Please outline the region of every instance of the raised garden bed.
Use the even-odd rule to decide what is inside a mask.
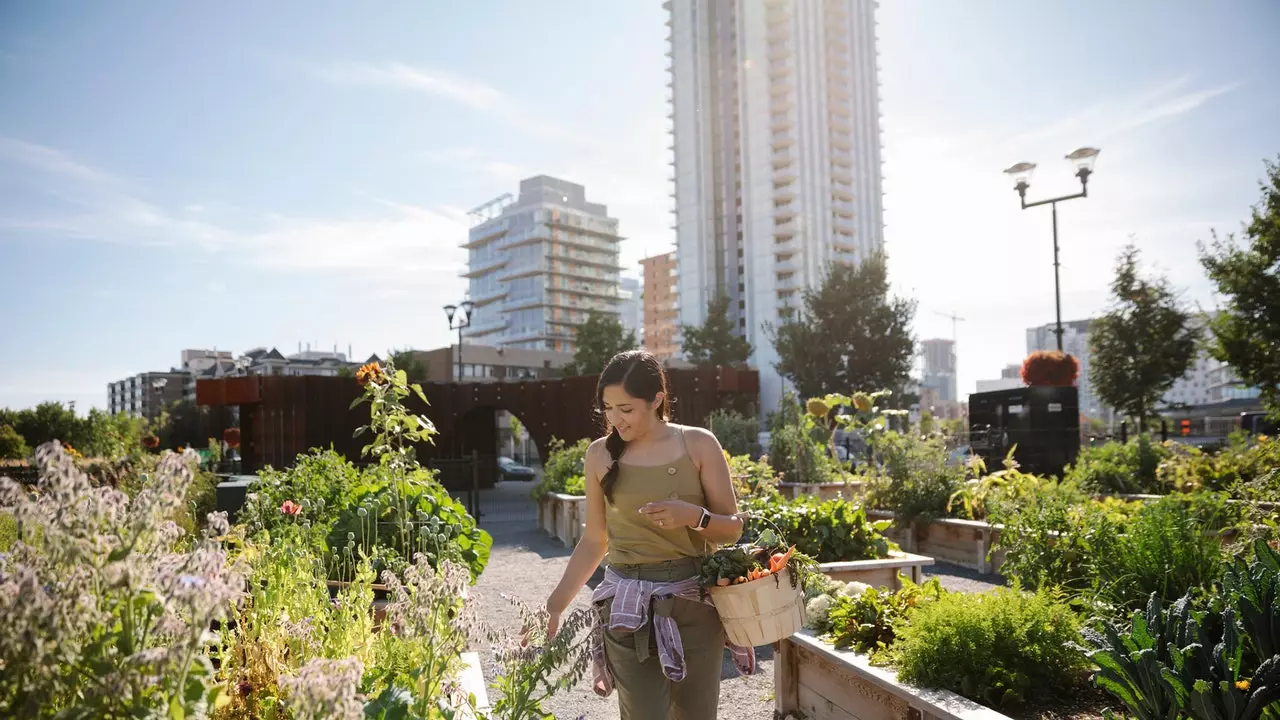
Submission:
[[[777,643],[774,661],[775,698],[775,718],[786,718],[789,713],[802,713],[807,720],[1008,720],[1007,716],[946,690],[916,688],[899,682],[893,669],[872,666],[867,658],[850,651],[837,650],[821,641],[810,631],[803,631]]]
[[[927,523],[913,523],[909,529],[895,525],[883,532],[885,536],[895,541],[908,553],[918,553],[986,574],[998,572],[1006,553],[998,549],[988,560],[988,555],[1000,536],[1001,526],[979,521],[944,518]],[[867,516],[879,519],[891,519],[895,517],[893,512],[867,509]]]
[[[865,483],[861,481],[852,481],[847,483],[803,483],[781,482],[776,485],[779,491],[786,499],[793,499],[807,495],[812,495],[824,500],[828,500],[842,497],[848,500],[856,500],[864,494]]]
[[[906,575],[912,582],[919,584],[923,582],[923,568],[935,562],[933,558],[909,553],[895,551],[887,558],[853,561],[821,563],[818,570],[835,580],[843,582],[860,582],[873,587],[897,590],[902,586],[898,574]]]
[[[574,547],[582,536],[586,513],[586,497],[559,493],[547,493],[539,503],[538,522],[540,528],[553,538],[557,539],[566,547]]]

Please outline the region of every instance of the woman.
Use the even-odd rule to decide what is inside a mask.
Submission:
[[[597,407],[607,421],[608,435],[590,445],[585,462],[587,506],[586,530],[547,605],[549,615],[548,636],[556,634],[560,616],[608,553],[606,577],[592,595],[601,625],[594,634],[593,656],[596,693],[606,697],[616,686],[622,720],[707,719],[716,718],[725,635],[714,605],[700,600],[696,578],[703,558],[719,545],[736,542],[742,531],[726,459],[714,434],[702,429],[668,423],[669,398],[665,374],[655,356],[640,350],[617,354],[598,378]],[[755,669],[752,649],[731,647],[740,670],[749,673]]]

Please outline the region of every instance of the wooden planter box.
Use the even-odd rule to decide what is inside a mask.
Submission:
[[[835,580],[843,582],[860,582],[873,587],[895,590],[900,589],[899,573],[905,575],[918,585],[923,581],[923,567],[935,563],[933,558],[902,552],[893,552],[889,558],[854,561],[823,563],[819,565],[820,571]]]
[[[1001,526],[979,521],[952,519],[939,519],[928,523],[915,523],[909,528],[894,526],[883,532],[885,536],[895,541],[908,553],[917,553],[984,573],[997,573],[1006,553],[1002,550],[998,551],[988,559],[988,555],[1000,536]],[[867,516],[878,519],[895,519],[893,512],[868,509]]]
[[[550,536],[561,541],[565,547],[574,547],[582,536],[585,525],[586,497],[559,493],[549,493],[539,502],[539,527]]]
[[[866,657],[850,651],[837,650],[819,640],[808,630],[778,642],[774,660],[775,692],[775,718],[785,718],[790,713],[802,713],[807,720],[1009,720],[1003,714],[945,690],[915,688],[899,682],[894,670],[872,666]]]
[[[812,495],[824,500],[834,499],[840,497],[853,501],[863,496],[865,483],[861,481],[853,481],[848,483],[798,483],[782,482],[777,485],[779,491],[786,499],[793,499],[807,495]]]

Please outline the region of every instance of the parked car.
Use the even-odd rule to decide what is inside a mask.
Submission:
[[[510,458],[506,457],[499,457],[497,461],[499,469],[499,481],[534,481],[536,478],[536,472],[532,469],[518,464]]]

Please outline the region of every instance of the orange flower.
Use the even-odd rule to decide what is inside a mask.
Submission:
[[[159,444],[159,438],[154,435],[148,435],[142,438],[142,444],[149,449],[155,449]]]
[[[356,380],[360,386],[365,386],[367,383],[372,382],[379,384],[384,381],[385,376],[378,362],[371,362],[361,367],[356,374]]]
[[[225,428],[223,432],[223,439],[230,448],[239,448],[241,441],[241,432],[239,428],[235,427]]]

